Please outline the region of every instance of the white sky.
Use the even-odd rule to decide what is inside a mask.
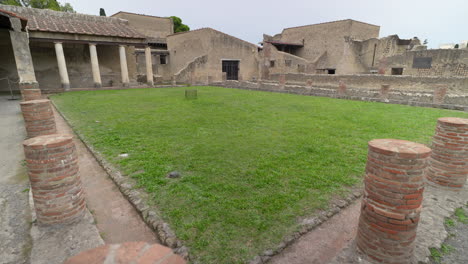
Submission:
[[[458,43],[468,39],[468,0],[349,0],[272,0],[268,1],[260,0],[167,0],[163,1],[139,0],[58,0],[62,3],[70,2],[76,11],[81,13],[98,15],[101,7],[105,9],[108,16],[120,11],[124,11],[159,16],[178,16],[192,29],[203,27],[211,27],[224,32],[254,43],[261,42],[263,33],[273,35],[280,32],[283,28],[324,22],[345,19],[349,18],[381,26],[380,37],[397,34],[402,38],[411,38],[416,36],[423,40],[428,39],[430,48],[435,48],[444,43]]]

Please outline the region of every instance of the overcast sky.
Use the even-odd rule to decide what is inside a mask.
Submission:
[[[70,2],[77,12],[98,15],[100,7],[104,8],[108,16],[120,11],[124,11],[157,16],[178,16],[192,29],[204,27],[211,27],[224,32],[254,43],[261,42],[263,33],[273,35],[281,32],[283,28],[344,19],[353,19],[381,26],[380,31],[380,37],[397,34],[402,38],[411,38],[416,36],[423,40],[428,39],[430,48],[435,48],[444,43],[458,43],[468,39],[468,0],[319,0],[234,0],[230,1],[222,0],[170,0],[162,1],[140,0],[58,0],[62,2]]]

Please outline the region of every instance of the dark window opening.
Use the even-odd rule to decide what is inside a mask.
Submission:
[[[275,67],[275,61],[273,60],[270,61],[270,66],[271,68]]]
[[[239,65],[239,61],[224,61],[223,59],[222,64],[222,72],[225,72],[226,74],[226,79],[229,80],[238,80]]]
[[[391,71],[391,75],[403,75],[403,68],[392,68]]]
[[[327,74],[335,74],[336,70],[337,69],[327,69]]]
[[[160,55],[160,64],[162,65],[167,64],[167,59],[166,55]]]
[[[414,57],[413,60],[413,68],[424,69],[430,69],[431,67],[432,61],[432,57]]]

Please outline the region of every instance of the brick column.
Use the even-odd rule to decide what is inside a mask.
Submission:
[[[447,91],[448,90],[446,86],[438,86],[434,89],[433,96],[433,103],[436,104],[443,104],[444,102]]]
[[[37,82],[33,83],[20,83],[19,86],[21,93],[23,101],[27,101],[41,99],[41,94],[42,96],[41,90],[40,90]]]
[[[36,137],[36,136],[52,134],[56,133],[56,126],[53,112],[51,107],[50,100],[45,99],[36,100],[26,101],[20,103],[21,108],[25,123],[28,138]]]
[[[381,85],[380,94],[380,98],[383,99],[388,99],[388,95],[390,90],[390,85],[388,84],[383,84]]]
[[[433,152],[429,159],[429,164],[426,175],[429,182],[442,186],[446,186],[455,190],[460,190],[464,185],[467,179],[468,169],[468,119],[448,117],[438,118],[436,133],[433,139],[432,146]]]
[[[36,137],[26,140],[23,143],[27,168],[32,190],[35,209],[38,223],[42,225],[47,225],[63,223],[68,223],[78,219],[82,216],[85,206],[85,202],[80,179],[78,175],[77,153],[73,141],[73,136],[62,134],[53,134]]]
[[[403,140],[387,139],[377,139],[369,142],[368,159],[366,168],[365,187],[356,241],[359,249],[366,255],[372,259],[382,263],[410,263],[412,257],[416,232],[423,200],[424,181],[423,177],[427,162],[427,158],[432,150],[423,145]]]
[[[286,82],[286,78],[285,74],[280,74],[279,77],[279,85],[281,89],[284,89]]]
[[[339,81],[338,94],[339,95],[346,95],[347,88],[346,84],[342,81]]]

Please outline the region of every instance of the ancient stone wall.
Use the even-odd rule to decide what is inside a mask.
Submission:
[[[340,82],[337,78],[334,83],[327,86],[323,86],[312,78],[306,83],[300,83],[292,84],[286,80],[286,84],[282,85],[278,82],[280,75],[276,75],[276,81],[263,81],[258,82],[242,81],[227,81],[223,83],[213,83],[213,85],[217,85],[225,87],[276,92],[336,98],[354,100],[379,102],[427,107],[432,107],[468,111],[468,94],[445,94],[442,100],[437,89],[430,91],[423,91],[419,90],[413,91],[409,89],[392,89],[391,86],[382,88],[382,84],[374,89],[365,89],[354,86],[350,87],[346,81]]]
[[[204,29],[170,35],[167,39],[170,56],[171,72],[176,74],[197,58],[209,54],[208,59],[204,67],[194,72],[193,75],[196,78],[206,79],[211,75],[214,81],[222,81],[222,60],[239,60],[239,79],[248,80],[259,77],[259,64],[258,47],[251,43],[239,39],[210,28],[202,28]]]
[[[296,73],[315,73],[316,65],[313,63],[303,58],[290,54],[286,52],[279,51],[275,46],[269,43],[264,43],[263,49],[260,53],[261,61],[261,67],[264,67],[268,69],[268,74]],[[265,69],[262,70],[265,71]]]
[[[468,78],[429,77],[400,76],[374,75],[366,74],[368,75],[323,75],[301,74],[286,74],[286,81],[290,84],[305,84],[308,80],[312,80],[313,85],[319,87],[333,88],[338,86],[339,81],[342,81],[350,88],[365,90],[379,90],[382,84],[389,84],[391,87],[391,91],[424,92],[433,92],[437,87],[444,86],[448,88],[447,94],[468,94]],[[277,80],[279,75],[275,74],[272,74],[270,80]]]
[[[420,77],[427,76],[443,76],[448,77],[452,76],[457,77],[468,77],[468,50],[464,49],[430,49],[432,50],[410,51],[404,52],[403,54],[387,57],[385,63],[380,67],[385,70],[385,74],[392,74],[392,68],[403,68],[403,75],[420,76]],[[427,60],[429,65],[424,66],[417,63],[418,58]]]
[[[352,20],[344,20],[339,21],[303,26],[284,29],[281,35],[280,41],[294,43],[304,43],[304,47],[299,50],[294,54],[310,61],[315,61],[326,52],[327,54],[327,60],[323,67],[324,68],[336,69],[343,55],[344,45],[344,37],[348,36],[357,39],[361,39],[378,38],[380,27]]]

